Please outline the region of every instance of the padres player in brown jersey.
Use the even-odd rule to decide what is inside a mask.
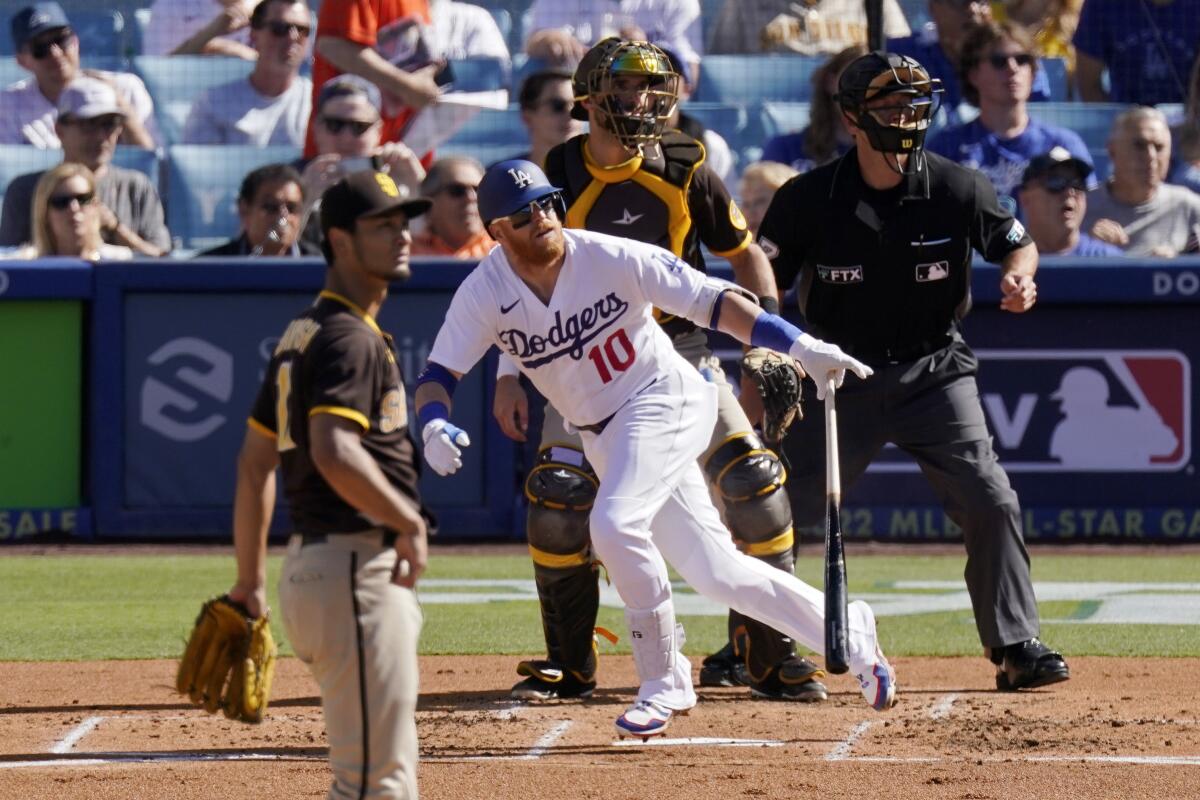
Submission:
[[[549,151],[545,171],[551,183],[564,189],[567,225],[663,246],[703,273],[700,244],[730,261],[737,283],[758,295],[767,311],[778,311],[774,281],[765,255],[753,241],[745,220],[720,179],[705,165],[704,145],[680,132],[663,130],[678,101],[679,78],[665,53],[652,44],[607,38],[586,53],[574,75],[575,117],[590,122],[590,133],[575,137]],[[583,454],[578,434],[564,427],[562,416],[547,404],[537,460],[524,485],[529,504],[527,536],[534,567],[549,658],[521,662],[512,695],[521,700],[549,700],[585,697],[594,691],[597,666],[593,633],[599,605],[598,574],[589,536],[588,515],[596,490],[596,476]],[[776,455],[763,445],[725,380],[704,332],[683,318],[660,314],[659,321],[679,353],[721,386],[718,423],[700,460],[739,548],[789,573],[793,568],[791,513],[783,486],[786,474]],[[792,700],[821,700],[828,696],[816,664],[795,655],[792,639],[731,611],[730,630],[740,647],[755,696]],[[523,442],[528,422],[528,406],[513,363],[502,356],[494,412],[503,431]],[[731,685],[732,663],[707,664],[701,672],[701,685]]]
[[[389,176],[366,170],[349,175],[324,193],[322,204],[323,251],[328,263],[325,285],[312,306],[289,324],[274,352],[251,416],[239,459],[233,522],[239,579],[229,595],[257,615],[265,611],[266,539],[275,500],[275,467],[280,464],[295,534],[290,538],[279,587],[283,623],[298,657],[309,667],[320,688],[334,777],[328,798],[417,798],[417,742],[414,715],[418,692],[417,645],[423,617],[413,589],[427,559],[426,524],[417,487],[419,472],[408,421],[404,386],[390,337],[375,322],[391,282],[409,276],[410,219],[428,210],[427,198],[406,197]]]

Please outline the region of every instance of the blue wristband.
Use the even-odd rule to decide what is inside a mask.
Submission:
[[[444,388],[448,396],[453,397],[458,381],[448,369],[438,363],[429,361],[417,376],[416,385],[418,389],[422,383],[436,383]]]
[[[448,420],[449,412],[445,404],[439,401],[433,401],[425,404],[418,410],[418,421],[422,430],[430,422],[436,419]]]
[[[757,347],[763,347],[786,354],[790,349],[792,344],[803,332],[797,327],[781,317],[771,313],[763,312],[757,318],[751,331],[751,345]]]

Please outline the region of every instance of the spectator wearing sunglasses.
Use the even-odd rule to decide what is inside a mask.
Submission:
[[[272,164],[255,169],[246,175],[240,187],[237,204],[241,229],[238,235],[223,245],[201,252],[198,256],[267,256],[282,257],[321,256],[320,250],[300,238],[306,196],[300,174],[289,164]]]
[[[570,116],[574,101],[571,85],[572,71],[561,68],[553,68],[535,72],[527,76],[522,83],[518,97],[521,119],[529,137],[530,150],[515,157],[541,165],[545,163],[546,154],[555,146],[583,132],[584,124]]]
[[[311,79],[299,75],[306,54],[312,29],[311,12],[302,0],[261,0],[252,12],[250,42],[258,56],[253,70],[247,77],[207,89],[194,103],[184,127],[181,142],[189,144],[232,144],[260,146],[289,145],[299,148],[303,145],[311,107]]]
[[[153,149],[159,138],[153,115],[153,103],[141,79],[130,73],[80,69],[80,53],[79,40],[62,8],[55,2],[39,2],[19,9],[9,22],[18,64],[33,75],[0,90],[0,144],[31,144],[37,147],[51,149],[62,146],[54,127],[59,97],[65,87],[82,74],[111,83],[126,116],[120,142]]]
[[[156,0],[149,10],[150,18],[142,37],[142,54],[159,56],[172,55],[215,55],[235,57],[250,61],[257,59],[257,53],[249,44],[248,27],[255,0]]]
[[[1064,147],[1058,146],[1029,160],[1020,182],[1019,193],[1026,229],[1036,245],[1040,255],[1085,256],[1123,256],[1120,248],[1092,237],[1081,230],[1087,207],[1088,179],[1093,171],[1092,165],[1074,155]]]
[[[965,101],[979,108],[979,116],[967,124],[950,127],[932,139],[928,150],[983,172],[995,187],[1002,207],[1015,215],[1017,190],[1030,159],[1060,146],[1090,166],[1093,161],[1082,139],[1073,130],[1039,122],[1030,117],[1027,108],[1035,76],[1039,73],[1037,60],[1032,54],[1034,44],[1027,31],[1013,23],[988,22],[972,29],[962,44],[959,69],[962,91]]]
[[[412,255],[445,256],[457,258],[481,258],[491,250],[495,243],[487,233],[479,212],[477,189],[484,173],[482,165],[472,158],[449,156],[438,160],[431,167],[420,187],[420,194],[432,199],[432,205],[423,218],[424,229],[413,238]]]
[[[92,261],[132,259],[133,253],[128,247],[106,243],[102,240],[99,207],[97,199],[95,178],[90,169],[80,164],[64,163],[44,172],[35,187],[33,207],[32,244],[23,255],[30,258],[58,257],[74,257]]]
[[[138,255],[161,256],[170,250],[171,240],[165,224],[162,203],[152,181],[140,171],[114,166],[111,162],[127,116],[111,84],[88,77],[78,77],[59,96],[55,131],[62,144],[63,162],[81,163],[92,172],[97,195],[95,203],[100,219],[102,237],[106,243],[129,247]],[[31,240],[31,220],[36,185],[44,173],[39,171],[16,176],[7,187],[0,216],[0,246],[14,246]]]
[[[384,126],[381,114],[381,96],[377,86],[358,76],[345,74],[333,77],[319,91],[312,127],[318,155],[310,159],[301,159],[293,165],[302,173],[306,196],[314,206],[328,189],[349,173],[366,169],[374,169],[387,173],[394,181],[414,195],[427,172],[417,156],[402,142],[380,143]],[[322,238],[319,208],[312,208],[303,236],[306,241],[319,247]]]

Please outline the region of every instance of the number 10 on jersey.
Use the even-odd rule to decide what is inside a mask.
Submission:
[[[624,329],[619,329],[607,338],[602,345],[595,345],[587,352],[587,356],[593,363],[603,383],[607,384],[613,380],[613,372],[624,372],[634,363],[634,349]]]

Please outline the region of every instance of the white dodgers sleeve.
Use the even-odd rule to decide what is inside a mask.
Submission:
[[[481,272],[478,268],[463,282],[455,293],[427,360],[464,375],[484,356],[493,342],[492,332],[494,304],[480,302],[479,293],[486,289],[486,282],[479,279]]]
[[[672,314],[683,317],[703,328],[711,328],[717,304],[722,294],[728,291],[734,291],[757,303],[757,297],[733,283],[705,275],[668,251],[649,245],[643,245],[638,249],[630,248],[630,256],[634,262],[639,285],[648,300],[655,306]]]

